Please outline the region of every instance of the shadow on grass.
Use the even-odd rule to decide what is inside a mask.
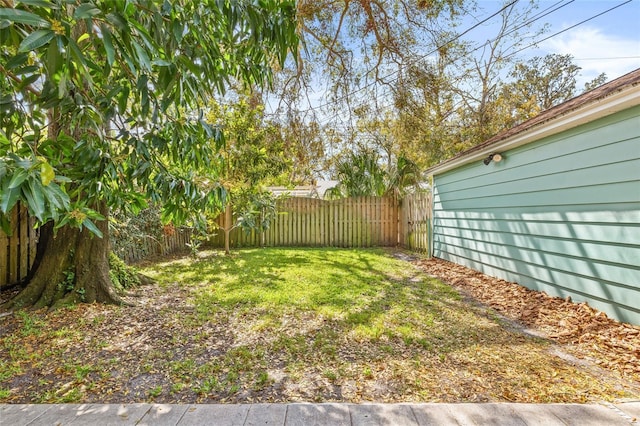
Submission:
[[[252,317],[253,324],[269,319],[269,325],[276,330],[282,326],[283,316],[292,315],[308,322],[285,336],[273,334],[272,339],[283,339],[291,343],[292,337],[298,334],[312,338],[318,335],[331,335],[338,331],[343,338],[369,342],[400,341],[405,345],[415,345],[417,349],[444,352],[454,351],[471,345],[488,344],[500,346],[517,343],[502,328],[497,319],[486,316],[462,301],[457,292],[439,281],[428,277],[406,262],[391,257],[382,249],[351,250],[326,248],[320,249],[306,249],[268,248],[242,250],[228,257],[209,251],[203,258],[188,264],[177,262],[162,265],[159,279],[166,284],[172,282],[189,289],[193,296],[200,324],[210,320],[221,320],[213,314],[225,311]],[[321,321],[311,324],[310,317],[322,317]]]

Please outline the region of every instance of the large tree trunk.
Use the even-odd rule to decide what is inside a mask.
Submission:
[[[52,223],[45,224],[41,229],[36,257],[25,288],[11,300],[4,304],[1,308],[6,310],[27,307],[49,307],[53,308],[79,302],[124,303],[116,292],[109,275],[109,261],[108,220],[95,223],[103,234],[102,238],[95,236],[85,228],[81,230],[66,225],[55,231]],[[108,212],[105,203],[100,203],[98,209],[106,218]]]

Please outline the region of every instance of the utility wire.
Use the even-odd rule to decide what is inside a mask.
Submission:
[[[413,65],[433,54],[443,47],[454,42],[474,29],[490,20],[508,8],[514,5],[519,0],[514,0],[486,18],[471,26],[461,33],[425,54],[408,63],[407,65]],[[299,111],[300,113],[307,114],[334,105],[339,105],[342,101],[375,85],[399,73],[399,69],[384,76],[377,81],[367,84],[344,95],[334,100]],[[505,58],[511,57],[544,41],[548,40],[574,28],[632,2],[634,0],[627,0],[615,6],[544,38],[536,41],[505,56]],[[563,8],[576,1],[571,0],[561,5],[566,0],[561,0],[548,7],[524,23],[520,23],[501,35],[504,36],[510,34],[522,28],[530,25],[542,18]],[[337,112],[332,116],[317,122],[321,125],[325,125],[344,114],[341,112]],[[472,53],[484,47],[487,42],[479,45],[468,53]],[[387,80],[386,85],[399,80],[400,76]],[[451,65],[463,57],[461,57],[450,60]],[[383,94],[388,94],[388,88],[382,88]],[[631,57],[619,57],[614,59],[638,58],[633,56]],[[364,105],[366,102],[364,100],[358,105]],[[608,58],[591,58],[594,59],[610,59]],[[487,41],[492,42],[498,38]],[[269,114],[275,116],[281,114]]]
[[[535,46],[544,41],[548,40],[574,28],[599,17],[631,2],[634,0],[628,0],[577,23],[542,39],[534,42],[513,52],[510,53],[503,58],[507,59],[525,50]],[[526,26],[545,16],[573,2],[574,0],[571,1],[553,10],[542,15],[536,19],[529,20]],[[342,113],[337,113],[327,119],[320,121],[320,125],[325,125],[339,117]],[[486,42],[469,52],[474,52],[486,45]],[[338,104],[337,99],[336,101],[323,104],[324,106],[328,106],[333,103]],[[362,88],[352,91],[353,94],[364,89]],[[398,80],[398,77],[388,82],[391,83]],[[457,58],[451,61],[451,64],[456,62],[459,58]],[[419,60],[429,56],[427,55],[417,59]],[[442,46],[445,46],[452,41],[449,41]],[[517,28],[510,31],[510,33],[518,29]],[[630,58],[638,58],[636,57],[627,57]],[[605,60],[609,58],[601,58]],[[496,15],[493,13],[492,17]],[[523,24],[519,27],[525,26]],[[393,75],[394,73],[388,74]],[[386,89],[384,89],[386,93]]]
[[[563,4],[564,0],[560,0],[532,17],[527,21],[515,25],[508,31],[500,35],[499,37],[504,37],[522,28],[529,26],[535,22],[552,13],[573,3],[576,0],[571,0]],[[482,21],[450,40],[432,50],[428,53],[408,63],[407,65],[413,65],[417,63],[421,60],[431,55],[466,34],[479,25],[494,17],[516,2],[512,2]],[[493,39],[478,45],[473,49],[465,53],[465,55],[457,58],[449,59],[449,65],[483,48],[486,44],[496,41],[498,37]],[[326,124],[338,117],[342,113],[337,113],[330,117],[319,122],[321,125]],[[401,77],[397,77],[387,81],[386,85],[397,81]],[[344,96],[345,98],[362,90],[362,87]],[[328,106],[334,104],[338,105],[338,100],[329,102],[323,105]],[[395,71],[382,78],[383,79],[399,72]],[[384,94],[388,94],[388,89],[382,88]],[[308,108],[305,113],[311,111]]]
[[[448,45],[457,40],[474,29],[488,21],[509,7],[510,7],[520,0],[513,0],[499,10],[483,20],[477,23],[460,34],[446,42],[441,46],[416,59],[416,62],[428,57],[438,51],[438,49]],[[317,110],[339,102],[354,94],[358,93],[377,84],[379,81],[374,81],[350,92],[333,101],[309,108],[305,111]],[[399,69],[386,75],[383,79],[399,73]]]
[[[486,18],[478,22],[453,38],[438,46],[427,53],[407,63],[408,66],[413,65],[435,53],[444,47],[458,40],[476,28],[490,20],[508,8],[516,4],[520,0],[514,0]],[[400,72],[397,70],[389,73],[376,81],[354,90],[336,99],[320,105],[310,107],[299,112],[306,115],[311,112],[333,105],[338,105],[344,100],[368,88],[377,85],[380,81],[387,80],[386,85],[397,81],[401,77],[396,77],[390,80],[386,79]],[[526,22],[518,23],[510,30],[501,36],[508,35],[522,28],[530,25],[536,21],[576,1],[572,0],[562,4],[565,0],[561,0],[541,11]],[[325,124],[342,114],[337,112],[333,117],[321,121],[319,124]],[[467,53],[472,53],[482,48],[487,43],[483,43]],[[462,57],[451,60],[452,64]],[[381,89],[387,94],[387,89]],[[273,114],[274,116],[280,114]]]
[[[634,0],[628,0],[615,6],[602,12],[564,29],[553,34],[543,39],[539,40],[534,43],[512,52],[509,56],[512,56],[520,52],[552,38],[585,23],[616,9],[627,4],[632,2]]]

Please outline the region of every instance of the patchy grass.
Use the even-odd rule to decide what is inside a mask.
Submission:
[[[242,250],[229,257],[213,252],[202,252],[198,259],[182,258],[148,265],[143,272],[155,278],[159,284],[140,288],[135,307],[84,305],[51,313],[25,311],[0,320],[0,402],[255,402],[316,401],[450,401],[580,402],[640,397],[639,384],[585,363],[558,356],[559,347],[551,341],[526,335],[507,325],[494,312],[462,298],[458,292],[385,250],[291,249]]]

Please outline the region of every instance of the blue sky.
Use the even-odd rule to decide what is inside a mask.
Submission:
[[[588,21],[542,42],[537,48],[531,48],[520,53],[524,56],[543,56],[550,53],[571,54],[576,64],[582,68],[579,86],[605,72],[609,81],[640,67],[640,0],[568,0],[539,0],[539,11],[567,4],[537,21],[535,25],[549,24],[548,32],[540,38],[548,37],[590,18],[596,17]],[[478,0],[479,8],[477,19],[481,20],[501,8],[504,3],[500,1],[488,0]],[[491,25],[468,34],[468,39],[475,40],[485,31],[491,32]],[[619,7],[598,17],[594,16],[619,5]],[[493,19],[494,26],[499,20]],[[521,4],[528,0],[520,0]]]

